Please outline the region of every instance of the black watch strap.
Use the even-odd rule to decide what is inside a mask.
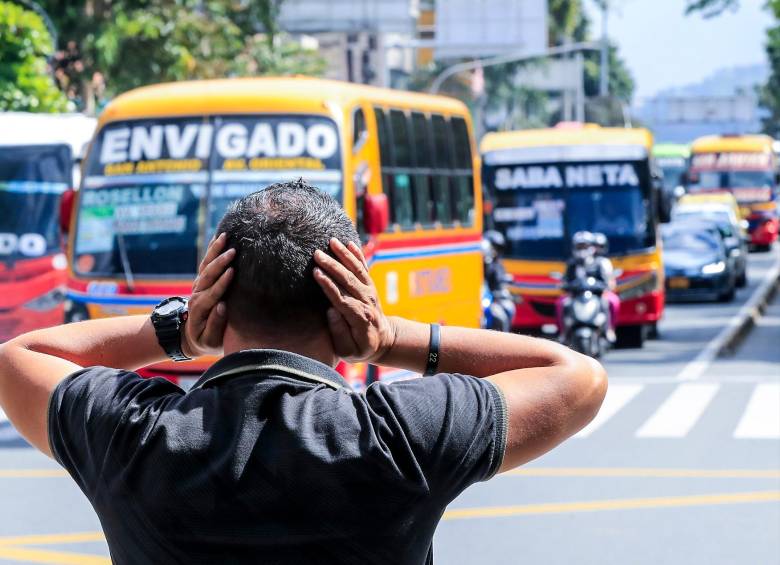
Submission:
[[[151,316],[151,320],[154,327],[158,342],[169,358],[175,361],[187,361],[192,359],[182,352],[181,342],[181,333],[188,316],[187,305],[187,300],[179,297],[172,297],[162,301],[153,311]],[[160,314],[160,310],[175,301],[181,301],[181,306],[173,311]]]
[[[437,322],[430,325],[430,335],[429,348],[426,367],[423,376],[430,376],[434,375],[438,372],[438,368],[440,353],[440,326]]]

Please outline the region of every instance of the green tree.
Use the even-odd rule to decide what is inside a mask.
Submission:
[[[290,74],[322,74],[325,64],[315,50],[307,49],[280,32],[276,22],[282,0],[79,0],[64,2],[57,0],[42,0],[45,7],[60,30],[60,47],[65,53],[63,60],[69,65],[64,82],[76,84],[86,98],[90,97],[96,71],[105,81],[108,96],[114,95],[134,87],[160,82],[204,78]],[[74,58],[81,62],[75,69],[71,62]]]
[[[719,15],[727,9],[734,9],[738,8],[740,0],[686,0],[685,13],[687,15],[696,13],[700,13],[703,17],[708,18]]]
[[[68,110],[67,100],[56,87],[47,67],[47,57],[53,53],[52,39],[40,16],[15,4],[8,2],[0,1],[0,111],[58,112]]]
[[[763,122],[763,131],[776,139],[780,138],[780,0],[770,0],[766,3],[775,20],[775,25],[767,30],[766,50],[770,65],[770,75],[767,82],[760,90],[760,99],[763,107],[769,112]]]

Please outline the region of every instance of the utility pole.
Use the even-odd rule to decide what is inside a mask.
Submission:
[[[602,35],[601,42],[600,65],[600,82],[599,95],[606,98],[609,94],[609,87],[608,83],[609,73],[609,47],[607,31],[608,19],[608,0],[600,0],[602,11]]]

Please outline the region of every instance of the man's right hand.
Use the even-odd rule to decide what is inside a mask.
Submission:
[[[328,324],[335,353],[348,362],[377,362],[394,344],[396,337],[396,327],[382,312],[376,288],[369,274],[366,261],[358,245],[351,241],[346,247],[334,237],[330,241],[330,248],[337,260],[320,250],[315,251],[314,259],[318,266],[314,270],[314,277],[332,304],[327,313]]]
[[[221,355],[223,336],[227,322],[226,307],[222,299],[230,283],[234,270],[229,266],[237,251],[232,248],[225,250],[227,239],[226,234],[222,233],[210,242],[205,255],[199,267],[197,276],[193,284],[191,296],[189,300],[189,315],[181,337],[182,350],[187,356],[194,358],[206,355]]]

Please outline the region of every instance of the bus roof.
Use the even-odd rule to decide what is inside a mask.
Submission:
[[[714,135],[701,137],[695,140],[691,147],[692,153],[751,152],[773,152],[773,139],[767,135],[757,134],[751,135]]]
[[[649,131],[643,128],[626,128],[604,127],[594,124],[577,124],[576,128],[571,126],[541,129],[488,133],[482,139],[480,146],[481,153],[487,153],[492,151],[524,147],[590,145],[606,145],[639,146],[649,150],[653,142],[652,136]]]
[[[124,119],[152,117],[256,113],[260,110],[275,112],[312,113],[320,114],[327,113],[329,104],[334,103],[343,106],[351,106],[367,100],[375,104],[461,114],[467,113],[467,108],[461,101],[451,98],[355,84],[346,82],[305,77],[262,77],[172,82],[138,88],[127,92],[114,99],[105,109],[99,123]]]
[[[690,155],[690,147],[688,144],[670,143],[656,143],[653,148],[653,155],[656,157],[679,157],[688,158]]]
[[[652,145],[652,136],[647,129],[611,128],[601,127],[594,124],[569,124],[555,128],[494,133],[487,134],[481,141],[480,150],[484,157],[484,164],[491,166],[526,163],[620,160],[638,160],[647,159]]]
[[[97,121],[95,118],[76,113],[64,114],[48,114],[17,112],[1,112],[0,117],[0,146],[41,145],[64,144],[70,146],[74,157],[83,157],[87,146],[93,136]]]

